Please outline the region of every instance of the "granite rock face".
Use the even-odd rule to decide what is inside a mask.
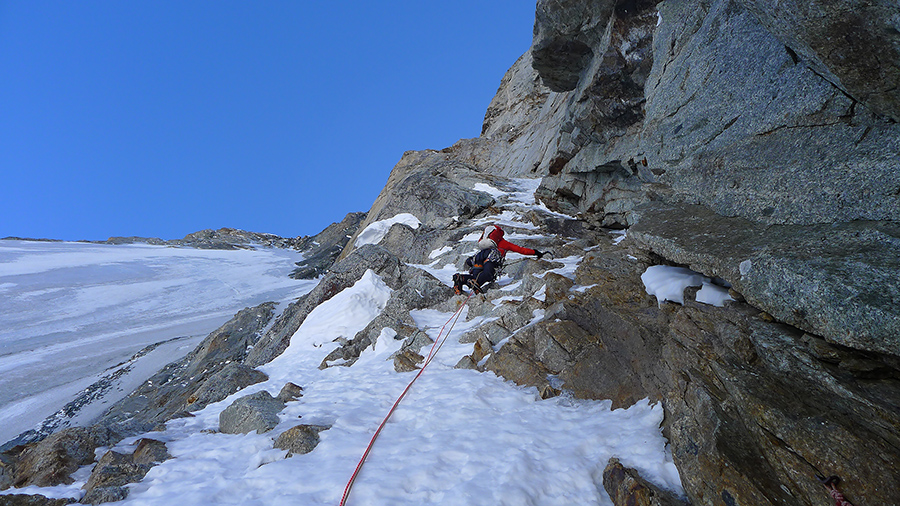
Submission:
[[[774,4],[752,0],[746,0],[741,3],[756,16],[764,26],[794,53],[824,78],[873,111],[900,122],[900,68],[897,64],[900,59],[900,21],[897,17],[897,6],[895,2],[885,1],[870,2],[852,1],[822,3],[800,0]]]
[[[568,33],[571,40],[593,39],[593,59],[581,73],[578,84],[566,92],[565,112],[554,116],[558,135],[538,164],[549,172],[542,194],[548,204],[569,213],[582,212],[605,225],[630,225],[623,213],[634,203],[654,197],[657,183],[666,186],[665,198],[706,205],[721,215],[742,217],[767,224],[805,224],[859,220],[897,220],[900,201],[896,154],[900,148],[900,126],[885,117],[884,108],[853,97],[900,96],[889,76],[897,67],[895,36],[888,26],[896,23],[897,9],[886,4],[868,7],[851,18],[872,16],[864,38],[879,32],[879,43],[847,45],[825,32],[821,34],[812,10],[826,11],[835,24],[854,2],[838,2],[830,9],[779,4],[779,9],[794,10],[793,18],[780,18],[758,3],[726,0],[691,2],[671,0],[660,3],[624,2],[611,11],[604,3],[582,2],[584,9],[593,8],[590,20],[607,14],[607,28],[602,37],[586,36],[548,15],[538,21],[539,32]],[[831,37],[831,49],[820,49],[850,65],[834,45],[867,55],[858,64],[871,66],[873,54],[883,59],[882,70],[867,73],[866,91],[851,92],[826,79],[812,59],[803,59],[781,39],[806,37],[815,31],[819,40]],[[556,79],[543,64],[534,67],[544,81]],[[796,18],[805,18],[799,29],[784,28]],[[774,34],[766,26],[776,24],[783,29]],[[583,28],[586,34],[597,33],[590,23]],[[547,8],[570,9],[549,1]],[[547,100],[544,107],[555,107],[558,99]],[[544,40],[538,34],[533,51]]]
[[[895,503],[900,494],[884,470],[897,456],[900,410],[897,381],[900,376],[900,251],[897,240],[900,215],[900,127],[897,122],[900,5],[890,2],[782,2],[775,6],[753,0],[605,2],[538,1],[533,46],[507,73],[487,112],[481,138],[458,142],[451,150],[491,174],[544,176],[536,197],[552,209],[580,218],[585,227],[628,228],[627,255],[598,248],[579,266],[577,284],[593,288],[549,308],[545,321],[515,336],[483,364],[510,379],[537,386],[551,372],[577,397],[612,399],[614,406],[627,406],[645,397],[663,401],[667,415],[666,427],[689,499],[695,504],[825,504],[827,497],[812,475],[840,474],[859,502]],[[684,265],[729,285],[738,301],[718,309],[695,303],[658,305],[639,282],[643,269],[655,264]],[[483,339],[504,334],[497,323],[477,331]]]
[[[359,229],[345,249],[340,258],[344,258],[355,249],[357,236],[371,224],[383,220],[389,219],[401,213],[408,213],[414,216],[421,222],[436,228],[450,226],[456,221],[470,217],[492,204],[494,200],[487,194],[472,190],[472,182],[483,180],[476,168],[447,153],[432,151],[406,152],[391,173],[385,187],[379,195]]]
[[[702,206],[655,204],[640,206],[635,213],[640,216],[637,224],[629,230],[630,236],[650,250],[670,260],[711,276],[723,278],[754,305],[781,321],[822,337],[833,343],[862,350],[900,355],[900,285],[897,281],[900,270],[900,223],[860,221],[809,226],[781,225],[767,227],[739,218],[722,217]]]

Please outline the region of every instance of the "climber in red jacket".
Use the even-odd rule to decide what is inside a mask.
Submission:
[[[503,239],[504,232],[498,225],[489,225],[482,234],[477,244],[481,249],[477,254],[467,259],[466,264],[470,269],[468,274],[457,273],[453,277],[455,294],[461,294],[463,285],[467,285],[476,293],[482,293],[484,286],[493,281],[503,262],[508,250],[524,255],[534,255],[540,260],[546,253],[538,250],[520,246]]]

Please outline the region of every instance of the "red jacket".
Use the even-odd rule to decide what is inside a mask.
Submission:
[[[535,255],[537,251],[530,248],[523,247],[510,242],[503,239],[504,232],[501,228],[494,226],[492,231],[488,234],[488,238],[492,240],[496,243],[497,247],[500,252],[501,256],[505,257],[509,250],[525,255]]]
[[[523,247],[510,242],[500,238],[500,241],[495,241],[500,252],[504,258],[506,254],[509,250],[525,255],[535,255],[536,251],[530,248]]]

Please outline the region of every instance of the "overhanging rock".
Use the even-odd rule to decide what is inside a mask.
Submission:
[[[637,208],[633,214],[638,223],[629,230],[629,236],[653,251],[674,262],[688,265],[694,270],[725,279],[751,303],[779,320],[843,346],[900,356],[900,287],[896,282],[900,274],[900,222],[855,222],[801,226],[795,225],[765,226],[740,218],[723,217],[702,206],[653,202]]]

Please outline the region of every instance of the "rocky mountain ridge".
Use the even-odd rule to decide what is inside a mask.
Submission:
[[[672,504],[683,499],[697,505],[826,505],[834,503],[815,476],[840,475],[842,490],[854,504],[899,504],[895,465],[900,459],[900,164],[899,89],[900,8],[889,2],[783,3],[774,8],[754,0],[626,1],[541,0],[537,4],[534,44],[508,71],[486,113],[482,135],[439,151],[405,152],[366,217],[362,216],[316,288],[277,316],[266,305],[241,312],[182,362],[166,368],[89,429],[77,429],[5,454],[0,484],[24,484],[35,474],[22,455],[67,451],[73,456],[190,413],[260,379],[255,368],[280,355],[311,310],[352,285],[371,269],[394,291],[381,315],[321,362],[320,368],[350,367],[387,327],[405,344],[393,360],[398,371],[421,364],[420,348],[431,340],[410,319],[411,309],[454,310],[464,299],[449,296],[448,277],[474,247],[472,238],[488,223],[500,223],[514,241],[555,253],[551,260],[508,262],[505,282],[468,301],[470,318],[489,316],[493,319],[464,336],[473,351],[457,367],[490,371],[551,397],[561,392],[625,407],[647,398],[665,407],[664,430],[681,477],[685,498],[666,498],[612,463],[598,482],[618,504]],[[686,266],[730,292],[732,300],[719,307],[700,302],[695,288],[686,289],[683,304],[656,300],[641,277],[650,266]],[[420,224],[395,223],[376,244],[356,243],[361,232],[406,212]]]

